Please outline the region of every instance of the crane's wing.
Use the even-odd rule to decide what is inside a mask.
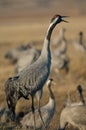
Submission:
[[[32,65],[29,69],[27,69],[21,73],[20,74],[18,80],[20,89],[21,87],[21,89],[25,89],[29,92],[27,93],[35,93],[36,91],[41,89],[45,83],[48,77],[49,73],[49,69],[47,65],[45,64],[37,64],[36,66]]]
[[[86,106],[84,104],[83,106],[77,107],[76,107],[73,109],[71,109],[73,114],[72,113],[72,117],[75,123],[77,124],[86,125]]]

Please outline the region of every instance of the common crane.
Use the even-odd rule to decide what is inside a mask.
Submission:
[[[68,92],[68,98],[66,106],[64,107],[61,113],[60,118],[60,126],[58,130],[65,130],[67,125],[70,126],[71,125],[80,129],[81,130],[85,130],[86,128],[86,106],[82,92],[82,86],[80,85],[78,85],[77,88],[78,91],[80,96],[80,102],[71,102],[70,95]]]
[[[7,59],[11,62],[10,63],[14,64],[17,63],[17,62],[21,56],[22,57],[24,55],[28,54],[29,56],[30,52],[31,54],[33,50],[36,50],[33,44],[31,43],[32,44],[28,43],[30,44],[22,45],[20,46],[12,49],[6,52],[5,57]]]
[[[60,117],[60,125],[58,130],[65,130],[67,125],[70,124],[78,128],[80,129],[78,130],[86,130],[86,105],[72,105],[74,106],[69,105],[71,106],[66,106],[62,111]]]
[[[72,106],[81,105],[85,105],[85,100],[83,94],[83,89],[81,85],[78,85],[76,89],[77,89],[80,99],[80,102],[72,102],[71,97],[71,95],[69,91],[67,94],[67,99],[64,106]]]
[[[65,28],[61,28],[59,31],[59,35],[54,39],[52,43],[54,46],[58,46],[63,40],[64,38],[66,41],[65,36],[66,29]]]
[[[12,113],[15,117],[15,110],[16,104],[18,100],[20,97],[24,97],[24,98],[28,99],[29,94],[30,95],[32,99],[32,106],[31,106],[34,119],[34,130],[36,126],[35,121],[35,116],[34,111],[35,113],[34,104],[34,98],[37,93],[38,103],[38,108],[39,114],[42,120],[42,118],[40,110],[40,100],[42,96],[43,88],[44,85],[48,78],[50,73],[51,59],[50,43],[51,35],[53,30],[57,24],[63,21],[64,22],[68,22],[63,19],[64,18],[68,16],[55,15],[51,20],[50,24],[45,37],[44,43],[40,57],[39,56],[38,60],[29,66],[28,66],[15,76],[8,79],[5,85],[5,89],[7,102],[9,108],[12,112]],[[43,120],[42,121],[43,123]]]
[[[79,32],[78,37],[79,35],[79,39],[77,40],[73,40],[73,44],[76,50],[79,51],[86,53],[84,52],[86,52],[86,48],[84,44],[83,37],[83,32]]]
[[[67,41],[64,36],[65,28],[62,28],[60,31],[60,39],[57,45],[56,47],[55,45],[55,48],[52,52],[52,67],[55,71],[56,73],[58,68],[58,71],[61,70],[65,69],[67,73],[69,69],[69,62],[70,62],[69,58],[67,54]]]
[[[22,55],[23,56],[20,56],[15,66],[15,74],[19,73],[21,71],[28,66],[34,62],[38,59],[41,53],[41,51],[37,49],[33,48],[30,50],[29,49],[27,53]]]
[[[60,54],[57,56],[55,54],[52,54],[52,68],[55,72],[59,72],[59,71],[64,69],[67,72],[69,71],[69,63],[70,63],[70,60],[69,57],[66,54]],[[58,71],[57,70],[58,70]]]
[[[48,89],[50,94],[50,97],[48,103],[42,107],[40,109],[42,116],[43,119],[46,126],[46,128],[47,128],[55,112],[55,108],[56,104],[55,103],[55,99],[53,93],[51,89],[51,86],[53,82],[53,79],[49,79],[47,82]],[[28,113],[22,118],[20,122],[21,126],[25,129],[26,128],[34,128],[34,124],[32,112]],[[38,109],[36,109],[35,112],[36,125],[36,129],[43,129],[44,127],[42,121],[40,119]]]

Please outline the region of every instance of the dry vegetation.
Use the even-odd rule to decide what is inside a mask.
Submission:
[[[53,33],[51,41],[55,36],[57,36],[58,31],[61,27],[65,27],[67,30],[66,36],[68,40],[68,52],[67,52],[70,58],[70,70],[68,74],[64,74],[66,73],[63,71],[59,73],[61,77],[60,78],[59,80],[58,75],[53,72],[51,73],[50,77],[53,77],[57,85],[53,86],[53,90],[55,97],[57,106],[56,107],[56,111],[51,123],[49,126],[49,130],[55,130],[58,128],[59,124],[59,118],[61,110],[65,101],[68,90],[70,90],[72,94],[72,98],[74,101],[78,101],[78,99],[76,91],[76,87],[78,84],[82,84],[84,89],[86,89],[86,54],[81,53],[76,51],[73,47],[71,43],[71,39],[77,37],[77,35],[79,31],[83,31],[84,33],[84,38],[86,42],[86,35],[85,37],[86,31],[86,17],[82,17],[78,16],[80,17],[72,17],[68,18],[69,22],[68,24],[64,23],[62,23],[57,27],[55,29]],[[24,20],[17,20],[13,19],[9,20],[3,20],[4,22],[2,23],[1,21],[0,26],[0,106],[6,104],[5,97],[4,88],[4,84],[8,77],[12,76],[14,72],[14,66],[11,65],[4,57],[5,52],[10,49],[18,46],[21,44],[29,42],[36,41],[35,44],[37,48],[42,48],[43,42],[44,37],[48,26],[49,24],[50,17],[48,16],[42,18],[42,16],[35,17],[34,20],[31,16],[28,19]],[[16,113],[17,113],[22,110],[23,111],[29,111],[30,109],[30,102],[22,99],[19,101],[16,109]],[[43,105],[47,103],[49,96],[48,98],[47,89],[45,85],[44,92],[44,93],[41,104]],[[8,124],[3,124],[1,128],[0,129],[3,130],[11,130],[12,126],[14,126],[13,122]],[[52,41],[51,43],[51,50],[55,48],[52,48]],[[84,94],[86,98],[86,90],[84,93]],[[35,100],[36,105],[37,107],[37,104]],[[15,128],[15,130],[17,129],[19,128]],[[23,101],[23,105],[22,103]]]

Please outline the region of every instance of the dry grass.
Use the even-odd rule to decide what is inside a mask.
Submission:
[[[86,54],[80,53],[75,50],[74,49],[71,43],[71,38],[76,37],[79,31],[83,31],[85,35],[86,33],[86,17],[82,17],[74,18],[70,17],[69,20],[70,23],[66,24],[67,23],[63,23],[58,26],[58,28],[56,27],[53,33],[52,38],[52,39],[57,35],[58,31],[61,27],[65,27],[67,30],[66,36],[68,40],[68,52],[67,52],[71,60],[70,61],[70,72],[67,74],[66,75],[64,71],[60,72],[60,75],[61,77],[59,81],[58,75],[53,72],[51,73],[50,77],[53,77],[57,85],[53,86],[53,90],[55,97],[57,106],[56,107],[56,111],[51,123],[49,127],[49,130],[56,130],[59,125],[59,118],[61,110],[63,106],[64,102],[66,98],[66,93],[70,90],[73,96],[72,95],[73,100],[78,100],[76,92],[76,87],[78,84],[82,84],[84,89],[86,88]],[[0,23],[0,77],[0,89],[1,87],[0,96],[1,96],[0,100],[0,104],[5,103],[6,103],[5,99],[4,88],[4,84],[8,77],[12,76],[14,73],[14,66],[10,65],[10,64],[4,57],[5,52],[10,49],[18,46],[24,42],[29,42],[36,41],[36,47],[38,48],[42,48],[42,45],[44,37],[46,33],[47,28],[49,23],[49,17],[44,18],[46,19],[41,19],[39,16],[36,20],[35,18],[29,21],[29,19],[21,22],[22,21],[15,21],[11,23],[12,22],[9,23],[5,21],[2,23]],[[16,113],[17,113],[22,110],[25,111],[29,111],[31,102],[21,99],[21,101],[19,101],[16,109]],[[41,104],[43,105],[47,103],[48,99],[47,89],[45,86],[44,93]],[[11,129],[10,127],[15,125],[13,123],[9,123],[11,124],[2,125],[0,129],[2,130],[6,130]],[[84,93],[85,97],[86,95],[86,90]],[[86,37],[84,34],[84,38],[86,39]],[[37,108],[37,104],[35,100],[35,102]],[[15,128],[15,130],[18,129],[20,128]],[[52,46],[51,44],[51,48],[52,50]],[[23,106],[22,104],[23,101]],[[38,41],[38,45],[37,43]]]

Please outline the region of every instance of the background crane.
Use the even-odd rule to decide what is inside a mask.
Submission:
[[[49,79],[47,82],[47,84],[50,95],[48,103],[42,107],[40,109],[44,122],[46,126],[46,128],[47,128],[55,112],[55,105],[56,107],[55,103],[55,99],[53,93],[51,89],[51,85],[53,84],[53,79]],[[34,128],[34,125],[32,112],[28,113],[22,118],[20,122],[22,126],[24,129],[27,128]],[[42,121],[40,119],[38,109],[35,110],[36,125],[36,129],[43,129],[44,127]]]

